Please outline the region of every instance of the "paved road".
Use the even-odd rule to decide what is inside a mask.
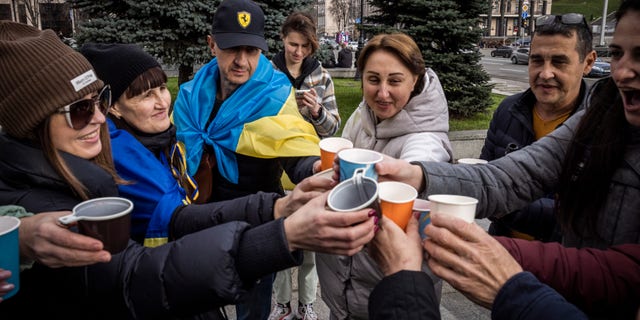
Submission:
[[[510,59],[499,57],[491,57],[490,54],[491,49],[481,49],[481,53],[485,56],[481,59],[481,64],[485,70],[491,77],[491,82],[496,84],[494,92],[507,95],[523,91],[528,87],[528,65],[513,64]],[[588,85],[590,85],[600,79],[593,78],[584,78]]]

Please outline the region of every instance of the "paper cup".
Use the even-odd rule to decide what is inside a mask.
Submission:
[[[474,222],[476,207],[478,200],[474,198],[465,196],[441,194],[431,195],[427,198],[429,199],[432,213],[445,214],[460,218],[470,223]]]
[[[0,268],[11,271],[11,277],[6,281],[9,283],[14,285],[14,289],[10,291],[1,298],[7,299],[13,296],[19,291],[20,285],[19,277],[20,273],[19,244],[19,233],[20,219],[8,216],[0,216]]]
[[[419,233],[422,239],[424,239],[428,236],[423,232],[426,227],[430,222],[430,201],[424,200],[418,198],[414,200],[413,211],[419,212]]]
[[[378,178],[377,173],[375,170],[375,164],[382,161],[383,157],[381,153],[372,150],[356,148],[349,149],[345,149],[338,152],[340,171],[340,181],[343,181],[352,177],[357,168],[365,168],[365,175],[375,180]]]
[[[355,176],[340,183],[333,188],[328,195],[327,204],[331,210],[341,212],[347,212],[360,210],[368,207],[373,208],[377,208],[378,194],[378,183],[374,179],[364,176],[362,178],[362,190],[359,190],[356,181]]]
[[[323,171],[329,169],[333,167],[334,159],[336,155],[340,150],[353,148],[353,143],[349,140],[344,138],[336,137],[323,138],[325,139],[320,140],[319,145],[321,153],[321,170]]]
[[[405,229],[412,215],[414,202],[417,196],[417,191],[410,185],[401,182],[391,181],[387,181],[378,183],[380,203],[380,207],[383,215],[394,221],[400,228]]]
[[[457,162],[459,164],[484,164],[488,163],[488,161],[483,159],[471,158],[460,158],[462,159],[458,159]]]
[[[98,239],[103,243],[104,249],[113,254],[117,253],[126,248],[130,235],[130,230],[131,224],[130,213],[133,208],[133,203],[128,199],[117,197],[105,197],[85,201],[75,206],[72,211],[71,215],[60,217],[59,221],[63,224],[67,225],[77,223],[80,233]]]

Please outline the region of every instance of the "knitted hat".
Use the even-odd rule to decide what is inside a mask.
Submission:
[[[104,84],[97,77],[90,64],[82,55],[63,43],[52,30],[41,31],[28,25],[7,21],[0,21],[0,69],[2,74],[0,78],[0,125],[9,135],[19,138],[33,138],[35,128],[58,109],[101,89]]]
[[[214,16],[212,27],[212,33],[219,48],[224,49],[241,46],[250,46],[258,48],[264,51],[269,50],[264,35],[264,28],[265,18],[262,10],[255,2],[248,0],[224,0],[217,9]]]
[[[93,66],[99,78],[111,87],[112,97],[112,102],[116,102],[136,78],[149,69],[155,67],[160,67],[160,65],[154,57],[147,53],[138,46],[134,44],[107,44],[87,43],[79,50],[89,61]]]

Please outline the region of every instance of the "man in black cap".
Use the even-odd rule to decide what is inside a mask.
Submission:
[[[284,169],[293,183],[297,183],[319,170],[319,140],[312,125],[304,120],[298,110],[294,92],[288,79],[283,73],[274,70],[270,62],[261,52],[268,50],[264,36],[264,13],[257,4],[248,0],[224,0],[214,14],[211,35],[207,36],[207,41],[214,59],[200,69],[192,80],[181,85],[174,107],[173,117],[177,132],[177,138],[185,144],[188,170],[195,178],[199,185],[201,201],[217,201],[230,199],[261,191],[284,193],[281,181]],[[270,309],[273,276],[269,276],[262,281],[243,305],[236,306],[238,319],[267,319]]]

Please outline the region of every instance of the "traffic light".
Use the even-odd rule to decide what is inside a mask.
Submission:
[[[522,19],[522,23],[521,23],[523,28],[527,28],[529,23],[529,19],[528,18],[526,19]]]

